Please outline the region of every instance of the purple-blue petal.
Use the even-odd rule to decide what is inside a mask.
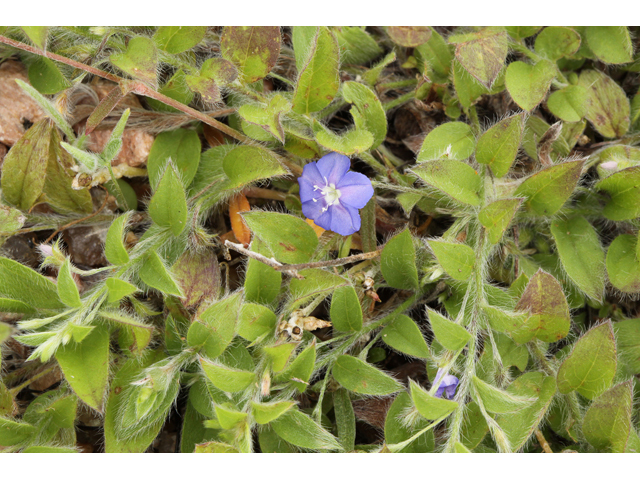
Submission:
[[[441,385],[437,390],[435,394],[435,397],[442,398],[442,396],[445,390],[445,387]]]
[[[327,205],[323,198],[316,202],[309,200],[303,203],[302,204],[302,211],[304,215],[308,218],[312,219],[318,225],[320,224],[315,220],[323,214],[322,209]]]
[[[341,194],[340,201],[358,209],[364,207],[374,194],[374,190],[368,177],[360,173],[351,171],[344,175],[337,186]]]
[[[322,187],[325,185],[324,179],[318,170],[315,161],[304,166],[302,176],[297,179],[300,187],[300,196],[302,204],[314,198],[318,198],[322,197],[320,190],[315,189],[315,185]]]
[[[444,388],[445,392],[445,395],[447,399],[452,399],[455,395],[456,390],[457,386],[457,382],[456,384],[448,386]]]
[[[354,224],[353,217],[351,213],[353,209],[347,206],[339,204],[337,204],[330,207],[329,210],[332,214],[330,230],[344,236],[350,235],[358,231],[360,227],[359,216],[356,211],[357,224]]]
[[[326,178],[328,183],[337,185],[350,168],[351,164],[350,160],[347,156],[333,152],[322,157],[317,163],[317,168],[320,174],[323,178],[323,186],[324,184],[324,178]]]

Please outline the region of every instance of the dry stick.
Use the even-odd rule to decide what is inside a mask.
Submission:
[[[305,278],[296,271],[312,268],[317,268],[339,266],[348,264],[363,260],[373,259],[380,255],[382,247],[374,251],[326,261],[313,262],[300,264],[283,264],[272,258],[266,257],[258,253],[248,250],[241,245],[233,243],[226,239],[225,246],[272,267],[277,271],[281,271],[289,274],[299,279]]]
[[[66,229],[76,224],[80,223],[93,217],[99,214],[105,207],[107,203],[109,195],[105,188],[106,195],[105,193],[105,199],[102,204],[100,208],[91,214],[82,218],[78,219],[66,224],[59,228],[44,241],[43,244],[49,243],[57,234]]]
[[[535,429],[535,434],[540,444],[540,445],[545,453],[554,453],[551,448],[549,444],[546,440],[540,429]]]

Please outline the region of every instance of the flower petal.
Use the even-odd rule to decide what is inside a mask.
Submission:
[[[322,177],[326,177],[328,184],[334,184],[337,186],[341,179],[347,172],[351,165],[350,159],[346,156],[338,153],[333,152],[322,157],[317,163],[317,168]],[[324,185],[324,180],[322,184]]]
[[[360,227],[359,216],[356,211],[357,224],[355,226],[351,212],[352,208],[337,203],[329,208],[332,214],[330,230],[344,236],[350,235],[358,231]]]
[[[358,209],[364,207],[374,194],[374,190],[368,177],[360,173],[350,171],[344,175],[336,187],[341,192],[340,201]]]
[[[444,388],[445,392],[445,397],[448,399],[452,399],[454,398],[457,386],[457,381],[456,384],[448,386]]]
[[[320,190],[314,189],[316,185],[321,187],[325,185],[324,179],[318,170],[315,161],[304,166],[302,176],[297,179],[300,187],[300,196],[302,204],[314,198],[318,199],[318,198],[322,197]]]
[[[325,229],[328,229],[318,223],[317,219],[323,214],[322,209],[327,205],[323,198],[317,201],[309,200],[303,203],[302,204],[302,211],[305,217],[312,219],[318,225]]]

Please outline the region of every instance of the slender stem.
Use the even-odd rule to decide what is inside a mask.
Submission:
[[[396,98],[387,102],[383,103],[383,108],[386,112],[396,107],[412,100],[415,96],[415,92],[411,91]]]
[[[14,397],[23,389],[35,381],[51,372],[56,368],[57,368],[57,364],[54,364],[29,379],[21,384],[9,390],[12,397]]]
[[[543,434],[539,429],[535,429],[535,434],[540,444],[540,445],[545,453],[554,453],[551,448],[549,444]]]
[[[82,218],[73,221],[60,227],[49,236],[42,244],[46,244],[50,242],[57,234],[66,229],[72,226],[92,218],[100,213],[105,207],[107,203],[109,195],[105,193],[105,199],[102,204],[100,208],[91,214]]]

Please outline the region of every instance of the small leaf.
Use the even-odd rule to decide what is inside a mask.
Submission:
[[[269,105],[247,104],[242,105],[238,110],[238,115],[246,121],[258,126],[276,138],[283,144],[285,141],[285,134],[281,119],[282,115],[288,113],[291,109],[291,105],[281,94],[277,94],[270,99]]]
[[[217,357],[222,354],[231,342],[234,336],[242,299],[240,293],[235,293],[210,306],[196,317],[196,321],[192,322],[187,335],[187,345],[194,347],[201,346],[203,352],[207,357],[212,359]]]
[[[640,260],[636,257],[637,239],[636,235],[623,234],[616,237],[609,247],[606,257],[606,267],[609,280],[617,289],[623,292],[632,294],[640,292]]]
[[[112,53],[109,58],[112,64],[129,75],[144,82],[155,85],[157,81],[157,76],[156,72],[157,64],[157,50],[153,41],[146,37],[135,37],[130,39],[127,45],[126,51],[122,53]]]
[[[515,412],[529,407],[534,403],[535,399],[528,396],[515,395],[499,389],[483,381],[476,376],[473,376],[472,381],[475,393],[479,398],[475,399],[481,401],[487,411],[500,414]]]
[[[533,66],[520,61],[513,62],[507,67],[505,79],[506,87],[513,100],[523,109],[529,111],[533,110],[545,97],[549,89],[551,82],[556,77],[556,72],[553,66],[549,61],[541,60]]]
[[[404,47],[416,47],[427,42],[430,39],[432,32],[431,28],[426,26],[387,26],[387,32],[392,41],[397,44]]]
[[[468,342],[471,338],[471,334],[466,329],[460,325],[455,323],[431,309],[427,309],[430,323],[434,334],[439,343],[448,350],[455,351],[461,350]]]
[[[425,67],[429,70],[430,76],[434,74],[438,75],[444,79],[448,78],[451,72],[453,57],[454,59],[452,46],[448,44],[441,35],[432,29],[431,37],[427,42],[414,48],[414,54],[425,63]]]
[[[371,395],[388,395],[399,391],[403,388],[396,380],[374,367],[354,357],[347,355],[341,355],[335,362],[332,370],[332,374],[336,381],[345,388],[351,391]]]
[[[252,83],[266,76],[276,64],[280,52],[281,40],[280,27],[274,26],[257,26],[252,27],[236,26],[232,27],[226,26],[223,30],[220,40],[220,48],[223,58],[233,62],[238,68],[244,83]]]
[[[276,260],[287,263],[303,263],[309,261],[318,244],[318,239],[312,228],[301,219],[293,216],[275,212],[257,211],[245,212],[243,217],[252,232],[262,240],[273,253]]]
[[[39,309],[59,309],[64,307],[64,304],[60,301],[57,293],[57,289],[55,284],[33,270],[15,261],[5,257],[0,256],[0,295],[26,304]]]
[[[277,160],[272,155],[268,150],[259,147],[242,145],[233,149],[224,157],[223,164],[224,173],[226,174],[230,181],[228,188],[236,188],[248,185],[254,181],[282,175],[287,173]]]
[[[232,408],[228,408],[224,405],[215,405],[215,410],[217,419],[220,425],[224,429],[231,429],[235,427],[239,424],[244,422],[248,415],[247,413],[240,412]]]
[[[419,284],[418,275],[416,265],[416,255],[411,234],[408,230],[404,230],[386,243],[381,254],[380,266],[383,277],[389,286],[393,288],[404,289],[417,289]]]
[[[481,187],[481,179],[477,172],[468,164],[455,160],[433,160],[422,164],[416,167],[412,170],[421,180],[446,194],[452,198],[464,204],[475,206],[480,205],[480,198],[478,193]]]
[[[276,315],[271,310],[261,305],[246,303],[242,305],[238,322],[238,335],[252,342],[264,335],[273,334],[277,322]]]
[[[105,244],[105,256],[109,262],[115,265],[126,265],[129,261],[129,256],[123,241],[125,228],[130,216],[129,214],[123,214],[113,221],[107,232]]]
[[[5,205],[0,204],[0,235],[12,235],[24,225],[26,218],[19,210]]]
[[[152,250],[146,256],[138,273],[141,280],[149,286],[158,290],[168,295],[182,296],[180,289],[171,276],[160,258],[156,252]]]
[[[558,118],[567,122],[579,122],[587,113],[587,89],[581,85],[570,85],[554,92],[550,95],[547,101],[547,105],[550,111]]]
[[[285,368],[296,346],[294,343],[284,343],[277,345],[263,348],[264,356],[270,361],[271,370],[275,373],[279,373]]]
[[[343,84],[341,92],[344,100],[354,105],[350,111],[357,129],[365,130],[369,132],[373,135],[373,143],[370,148],[376,148],[386,139],[387,133],[387,123],[386,114],[378,97],[370,88],[362,84],[350,81]]]
[[[536,37],[535,44],[536,53],[543,56],[549,60],[555,61],[561,58],[575,54],[579,49],[581,41],[580,35],[574,30],[568,27],[552,26],[546,28]]]
[[[56,358],[68,382],[80,399],[93,408],[101,412],[103,411],[103,404],[108,382],[109,358],[109,339],[110,333],[109,328],[97,327],[80,343],[71,342],[60,347],[56,353]]]
[[[166,169],[159,182],[156,190],[149,204],[148,210],[151,218],[158,226],[169,228],[175,237],[179,236],[186,226],[187,218],[187,203],[184,188],[173,164],[170,160],[167,165]]]
[[[250,258],[248,261],[245,276],[244,288],[246,301],[264,304],[271,304],[279,294],[282,280],[282,274],[271,267],[257,260]],[[251,244],[251,251],[269,256],[271,254],[261,240],[254,238]]]
[[[419,413],[428,420],[437,420],[448,415],[454,411],[460,405],[456,402],[442,398],[434,397],[421,388],[412,380],[410,380],[410,384],[411,398]]]
[[[63,303],[72,308],[78,308],[82,306],[82,302],[80,299],[78,288],[72,276],[70,261],[68,257],[60,268],[57,279],[57,286],[58,294]]]
[[[71,85],[54,62],[46,57],[39,57],[28,67],[28,76],[30,84],[41,93],[47,95],[54,95],[70,87]]]
[[[574,191],[581,174],[584,160],[566,162],[546,168],[535,174],[529,177],[518,187],[514,193],[515,196],[523,196],[527,198],[525,203],[535,214],[539,215],[550,216],[557,212],[565,203]]]
[[[48,32],[50,27],[46,26],[22,26],[20,27],[31,41],[38,47],[43,50],[45,49],[48,35]]]
[[[481,224],[486,228],[489,239],[492,244],[499,243],[515,214],[522,204],[523,199],[515,198],[511,199],[503,199],[497,200],[487,205],[479,212],[478,217]]]
[[[221,101],[221,95],[220,88],[225,86],[234,81],[238,75],[238,71],[234,64],[229,61],[219,57],[206,59],[202,65],[201,64],[199,75],[186,75],[185,80],[188,87],[195,92],[199,93],[204,101],[208,103],[215,103]]]
[[[558,370],[557,383],[559,392],[565,394],[577,390],[580,394],[589,399],[594,399],[611,386],[616,371],[617,363],[616,348],[611,320],[610,320],[591,329],[576,342],[571,353],[567,356]]]
[[[602,301],[604,290],[605,256],[600,243],[597,231],[584,217],[580,216],[567,220],[554,220],[551,225],[551,232],[555,241],[562,266],[569,277],[580,289],[590,297],[598,301]]]
[[[285,369],[274,377],[274,382],[292,382],[296,387],[300,393],[303,393],[307,387],[315,366],[316,356],[315,343],[312,343],[299,354],[297,356]]]
[[[206,31],[206,27],[200,26],[160,26],[157,30],[153,37],[158,47],[163,50],[171,54],[176,54],[181,53],[194,47],[204,38]]]
[[[362,309],[355,289],[351,286],[344,286],[336,289],[333,293],[330,310],[330,316],[334,329],[346,332],[362,330],[363,320]]]
[[[284,440],[294,445],[304,448],[316,450],[341,450],[342,448],[336,438],[315,422],[308,416],[300,411],[296,408],[292,408],[275,420],[270,423],[274,431]]]
[[[266,403],[257,403],[252,400],[251,407],[252,415],[257,423],[263,425],[269,423],[278,418],[293,407],[295,403],[291,401],[285,401]]]
[[[185,105],[189,105],[194,97],[194,93],[189,87],[187,83],[187,76],[181,68],[174,73],[172,77],[168,80],[159,88],[158,93],[177,101]],[[168,112],[179,112],[178,109],[160,101],[152,98],[148,98],[147,101],[154,110]]]
[[[373,134],[366,130],[358,128],[353,128],[341,134],[337,134],[330,130],[317,120],[315,120],[313,126],[316,141],[322,146],[329,150],[349,156],[367,151],[372,148],[374,140]]]
[[[17,445],[32,438],[37,431],[35,427],[25,422],[20,422],[0,417],[0,444],[4,446],[10,446]]]
[[[625,453],[629,436],[633,427],[632,415],[633,411],[633,405],[632,380],[619,384],[604,393],[594,400],[584,417],[583,432],[588,442],[600,451],[610,451],[614,453]]]
[[[164,173],[167,165],[167,160],[171,160],[184,184],[188,186],[192,182],[199,165],[201,149],[201,143],[197,133],[193,130],[178,129],[172,131],[162,132],[155,139],[150,150],[147,165],[151,186],[155,189]]]
[[[293,108],[294,112],[307,115],[320,110],[329,105],[337,93],[340,85],[339,70],[339,45],[337,40],[327,27],[319,27],[315,33],[310,45],[310,51],[302,68],[299,67],[300,72],[293,98]]]
[[[612,79],[604,73],[594,70],[583,70],[579,78],[579,84],[587,90],[586,105],[586,118],[600,134],[607,138],[616,138],[621,137],[628,131],[630,124],[630,103],[623,89]]]
[[[456,43],[456,50],[455,54],[456,58],[467,71],[481,83],[487,87],[491,87],[498,74],[504,65],[508,50],[508,39],[505,31],[492,28],[486,28],[478,32],[462,35],[455,35],[448,38],[449,43]]]
[[[640,215],[640,166],[634,166],[619,171],[610,175],[596,184],[594,188],[607,192],[611,197],[604,208],[603,213],[608,219],[616,221],[630,220],[634,219]]]
[[[407,392],[401,392],[394,400],[389,409],[385,420],[384,431],[385,444],[390,445],[399,444],[409,439],[415,434],[428,426],[430,422],[421,418],[416,424],[409,427],[404,424],[405,412],[409,410],[412,406],[412,400]],[[420,453],[433,452],[435,447],[435,441],[433,431],[429,430],[408,445],[397,452],[400,453]]]
[[[640,319],[634,318],[613,323],[613,327],[616,334],[617,347],[619,352],[619,358],[625,365],[631,374],[636,375],[640,372]]]
[[[500,178],[507,174],[517,155],[522,139],[524,128],[524,114],[518,114],[507,118],[499,122],[484,133],[477,142],[475,159],[480,163],[488,164],[496,177]]]
[[[208,304],[216,300],[220,294],[220,271],[216,253],[210,250],[205,250],[201,253],[196,253],[186,250],[174,264],[171,269],[172,273],[184,295],[182,303],[185,307],[190,308],[198,307],[201,305]]]
[[[623,26],[588,26],[585,30],[584,35],[589,48],[599,60],[606,63],[615,64],[629,63],[633,61],[633,44],[627,27]]]
[[[256,381],[256,376],[254,372],[246,371],[215,364],[200,357],[200,363],[203,370],[208,379],[212,382],[214,386],[225,392],[231,392],[229,393],[240,392]]]
[[[428,243],[438,262],[449,276],[456,280],[465,281],[468,279],[473,271],[475,263],[475,254],[469,245],[432,240]]]
[[[390,323],[382,329],[381,336],[382,340],[388,345],[394,349],[408,355],[420,358],[430,359],[431,355],[427,344],[420,329],[412,319],[405,315],[401,314],[393,317]]]
[[[437,127],[428,133],[424,140],[417,158],[417,163],[428,161],[442,159],[463,160],[469,157],[474,151],[475,143],[475,139],[470,127],[466,124],[461,122],[448,122]]]

